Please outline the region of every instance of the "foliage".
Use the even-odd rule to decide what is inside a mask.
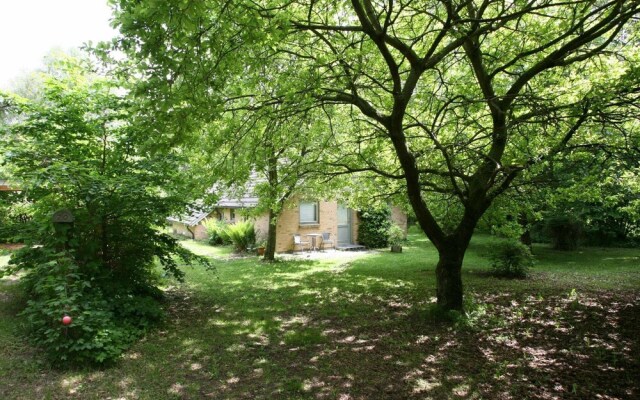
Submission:
[[[200,259],[181,247],[176,240],[158,230],[167,215],[179,214],[186,206],[179,196],[180,188],[171,182],[185,182],[178,174],[183,160],[174,154],[153,155],[144,149],[146,134],[143,126],[136,125],[128,110],[127,100],[118,95],[118,89],[113,83],[89,73],[91,69],[83,60],[68,58],[60,61],[57,75],[44,78],[42,98],[31,102],[9,94],[1,94],[10,99],[18,116],[3,134],[3,144],[10,150],[6,159],[13,177],[18,181],[26,196],[33,204],[33,225],[23,236],[27,246],[15,253],[4,275],[23,271],[26,291],[30,300],[24,313],[34,341],[48,350],[54,360],[111,362],[137,337],[161,316],[157,302],[160,296],[155,271],[157,259],[167,275],[181,279],[184,273],[178,267],[178,259],[189,263]],[[52,215],[63,208],[73,216],[73,223],[53,224]],[[69,328],[63,329],[59,322],[65,312],[75,320]]]
[[[602,246],[632,246],[640,241],[640,203],[638,199],[640,195],[640,188],[638,184],[638,170],[626,170],[614,162],[606,166],[609,171],[605,174],[591,171],[586,172],[581,167],[582,176],[567,180],[566,184],[554,197],[548,213],[552,219],[555,216],[569,213],[579,222],[578,233],[584,244]],[[591,169],[603,169],[601,163],[594,164]],[[576,235],[575,231],[566,234]]]
[[[405,234],[402,228],[400,228],[396,223],[391,223],[387,231],[387,237],[389,246],[397,246],[401,245],[405,238]]]
[[[0,192],[0,242],[4,242],[21,241],[21,238],[28,229],[28,225],[32,218],[32,204],[25,200],[23,195],[13,192]]]
[[[140,294],[123,292],[115,294],[115,297],[106,296],[99,284],[85,274],[66,252],[53,253],[49,247],[43,247],[35,252],[24,252],[19,262],[32,264],[23,280],[27,292],[31,294],[26,307],[21,314],[26,320],[26,324],[34,343],[45,350],[50,359],[60,362],[70,361],[75,362],[104,363],[115,359],[136,339],[143,333],[150,323],[158,321],[162,314],[159,305],[148,297]],[[61,318],[66,315],[72,316],[72,324],[66,327],[61,324]]]
[[[234,246],[237,253],[241,253],[246,252],[249,248],[253,247],[256,241],[256,235],[254,225],[251,221],[241,221],[226,226],[224,230],[224,235],[226,235]]]
[[[581,147],[565,153],[564,159],[547,164],[538,174],[540,182],[536,187],[518,188],[522,193],[520,202],[529,209],[530,221],[534,221],[536,214],[547,219],[553,219],[557,216],[570,215],[581,224],[580,240],[582,244],[602,246],[632,246],[636,243],[640,243],[640,190],[639,167],[640,159],[637,145],[632,137],[627,145],[618,147],[615,157],[607,151],[594,154]],[[548,242],[552,241],[546,221],[540,220],[530,225],[537,241]]]
[[[496,276],[510,278],[526,278],[529,268],[533,266],[533,256],[529,247],[515,240],[502,240],[492,245],[489,250],[490,251],[491,269],[492,273]]]
[[[377,209],[371,209],[360,211],[359,215],[358,234],[358,242],[369,248],[382,248],[387,246],[389,242],[389,238],[388,237],[392,224],[390,220],[391,212],[390,207],[384,207]]]
[[[582,229],[581,222],[571,215],[553,215],[545,219],[546,228],[551,239],[552,247],[558,250],[573,250],[577,249]]]
[[[231,241],[227,233],[227,225],[228,225],[225,221],[214,219],[206,219],[202,222],[207,232],[208,238],[209,236],[208,243],[211,245],[223,245],[230,244]]]

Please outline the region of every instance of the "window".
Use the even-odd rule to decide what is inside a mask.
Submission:
[[[300,224],[319,224],[318,202],[301,202],[299,207],[300,209]]]
[[[231,222],[235,222],[235,211],[234,209],[230,209],[230,220]]]

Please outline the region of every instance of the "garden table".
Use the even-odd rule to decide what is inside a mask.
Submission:
[[[305,235],[311,239],[311,250],[319,250],[319,247],[317,242],[317,238],[323,236],[319,233],[310,233]]]

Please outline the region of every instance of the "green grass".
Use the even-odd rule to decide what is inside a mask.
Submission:
[[[467,296],[468,318],[451,325],[434,318],[436,251],[422,235],[412,234],[401,255],[384,251],[350,262],[299,260],[264,264],[255,257],[230,258],[231,248],[213,248],[198,242],[185,241],[185,247],[213,258],[217,273],[186,266],[186,283],[167,282],[167,322],[131,348],[113,369],[53,370],[21,336],[16,315],[22,302],[18,285],[5,278],[0,283],[0,398],[83,398],[199,399],[204,398],[246,399],[259,398],[311,399],[324,398],[382,399],[429,398],[592,398],[602,396],[629,398],[640,395],[637,377],[640,372],[638,335],[640,303],[640,252],[636,249],[582,249],[575,253],[556,252],[542,245],[534,248],[537,261],[529,280],[506,280],[489,277],[487,255],[495,238],[475,236],[465,260],[463,277]]]
[[[203,241],[187,240],[182,240],[181,242],[183,246],[193,252],[204,256],[216,258],[227,257],[231,255],[233,251],[233,247],[229,245],[230,246],[210,246]]]

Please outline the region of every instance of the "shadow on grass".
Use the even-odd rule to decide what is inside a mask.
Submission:
[[[586,398],[598,395],[625,397],[638,392],[633,378],[639,370],[633,355],[637,348],[632,328],[619,329],[626,315],[638,311],[638,298],[624,306],[616,297],[595,298],[585,295],[561,294],[546,298],[517,294],[477,294],[477,306],[471,310],[467,325],[454,326],[429,319],[426,312],[433,300],[424,298],[424,286],[408,281],[360,275],[356,265],[336,274],[336,267],[316,262],[276,264],[271,271],[249,273],[243,268],[263,268],[249,265],[235,265],[236,279],[222,282],[218,291],[211,288],[191,294],[176,290],[171,322],[164,334],[141,345],[140,369],[172,367],[173,383],[164,390],[183,398],[215,397],[230,398],[458,398],[541,398],[564,397]],[[175,349],[169,356],[162,351],[155,362],[144,356],[159,347]]]
[[[315,261],[289,261],[265,265],[252,259],[217,262],[217,276],[198,269],[187,269],[187,284],[168,291],[168,318],[165,326],[151,333],[127,353],[116,369],[101,371],[35,373],[26,389],[34,397],[69,398],[227,398],[231,399],[276,398],[318,399],[497,398],[593,398],[600,396],[627,398],[640,395],[635,377],[640,375],[637,356],[640,303],[637,292],[610,294],[583,293],[550,287],[541,295],[526,289],[527,283],[495,280],[472,273],[464,274],[475,292],[469,295],[468,317],[457,324],[441,323],[428,312],[433,303],[434,269],[415,259],[434,260],[417,247],[400,256],[383,253],[365,261],[350,261],[346,264]],[[9,393],[5,398],[19,398],[24,392]]]

